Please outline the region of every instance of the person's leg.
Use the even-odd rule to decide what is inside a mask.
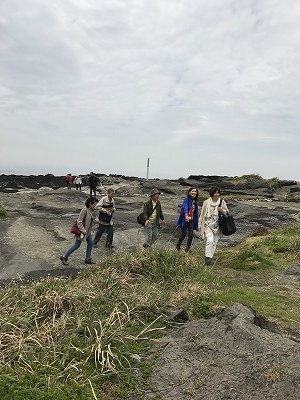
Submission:
[[[97,245],[97,244],[101,238],[104,232],[105,232],[106,226],[102,224],[99,224],[96,234],[93,241],[93,245]]]
[[[81,192],[81,184],[79,184],[79,189]]]
[[[188,237],[186,249],[188,251],[190,249],[193,239],[193,221],[191,221],[193,220],[189,221],[187,225],[188,233]]]
[[[79,248],[82,242],[81,240],[80,240],[76,237],[75,243],[64,253],[63,257],[66,259],[75,251]]]
[[[148,223],[148,224],[144,226],[144,242],[143,247],[146,248],[151,246],[152,242],[152,223]]]
[[[186,236],[187,230],[187,223],[185,223],[183,227],[181,229],[181,234],[178,240],[176,247],[177,250],[180,250],[180,247],[182,243]]]
[[[113,239],[113,225],[108,225],[106,228],[107,236],[106,247],[112,247]]]
[[[91,255],[92,251],[93,243],[92,235],[90,234],[89,234],[86,239],[87,244],[86,255],[86,260],[90,260],[91,259]]]
[[[151,245],[152,244],[157,240],[159,231],[159,227],[155,224],[153,224],[152,229],[152,241]]]
[[[92,187],[90,185],[90,197],[94,196],[92,194]]]
[[[208,228],[206,228],[205,231],[206,240],[205,251],[205,255],[206,263],[209,264],[211,263],[211,260],[215,252],[217,244],[219,240],[220,236],[219,234],[215,234]]]

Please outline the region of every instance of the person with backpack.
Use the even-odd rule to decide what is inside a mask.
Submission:
[[[143,248],[149,248],[157,240],[158,236],[158,232],[160,225],[160,220],[164,225],[166,224],[162,209],[161,203],[158,196],[162,193],[157,190],[159,189],[154,188],[149,194],[150,200],[144,203],[143,210],[144,219],[145,223],[144,228],[144,241]]]
[[[190,249],[193,239],[194,231],[198,231],[198,188],[192,187],[188,189],[187,195],[184,199],[181,206],[180,210],[180,214],[177,223],[177,227],[181,228],[181,234],[179,238],[177,243],[176,248],[179,252],[181,245],[185,238],[188,233],[188,237],[185,249],[186,252],[190,251]]]
[[[206,265],[211,265],[213,256],[215,252],[216,248],[218,242],[221,237],[221,232],[219,226],[219,214],[225,215],[229,212],[226,203],[224,199],[220,199],[221,193],[220,189],[217,187],[212,187],[209,191],[209,198],[203,202],[199,219],[200,232],[202,239],[206,238],[205,253],[205,261]]]
[[[99,200],[95,197],[90,197],[85,202],[85,207],[81,210],[77,219],[77,226],[81,232],[79,235],[75,234],[75,242],[60,258],[63,265],[68,265],[68,257],[81,246],[82,241],[86,240],[87,244],[86,255],[85,260],[85,264],[96,264],[92,260],[91,256],[93,245],[93,241],[91,233],[93,220],[94,218],[92,214],[92,211],[96,206]]]

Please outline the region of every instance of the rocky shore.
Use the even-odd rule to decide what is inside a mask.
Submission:
[[[150,180],[134,177],[126,177],[119,175],[99,175],[100,181],[98,189],[99,199],[110,186],[116,190],[116,201],[117,211],[114,217],[115,233],[114,237],[115,253],[142,250],[143,233],[136,221],[136,216],[141,212],[142,206],[152,188],[157,187],[162,193],[161,197],[167,225],[160,233],[160,238],[155,246],[159,248],[174,249],[178,234],[176,226],[178,204],[185,195],[186,189],[190,186],[198,186],[203,199],[207,197],[207,191],[212,186],[219,186],[236,221],[238,231],[235,235],[223,239],[219,246],[232,246],[251,234],[257,229],[268,229],[300,219],[299,203],[287,201],[292,196],[300,196],[300,183],[295,181],[268,181],[256,176],[238,177],[226,177],[191,175],[187,179],[169,180],[160,179]],[[0,220],[1,241],[0,246],[0,279],[3,285],[13,280],[25,281],[46,276],[63,276],[76,275],[84,266],[83,262],[85,245],[71,257],[69,266],[62,268],[59,256],[74,241],[70,231],[71,221],[76,217],[89,193],[87,182],[84,178],[83,191],[69,190],[65,187],[65,177],[49,175],[31,176],[0,175],[0,203],[9,213],[9,219]],[[101,242],[99,248],[93,250],[93,258],[98,262],[109,255]],[[193,249],[203,251],[203,242],[196,238],[193,243]],[[275,182],[277,187],[272,186]]]

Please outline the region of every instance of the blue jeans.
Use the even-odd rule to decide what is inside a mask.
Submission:
[[[74,244],[67,250],[63,256],[63,257],[67,258],[75,251],[81,246],[82,240],[79,240],[77,236]],[[93,245],[93,241],[91,233],[86,237],[87,244],[86,255],[86,259],[92,258],[91,257],[92,249]]]

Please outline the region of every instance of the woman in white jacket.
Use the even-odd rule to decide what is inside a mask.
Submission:
[[[202,238],[206,238],[205,255],[205,261],[206,265],[211,265],[213,256],[215,252],[217,244],[222,234],[218,225],[219,213],[226,215],[229,212],[226,203],[223,199],[220,201],[221,192],[218,187],[214,187],[209,190],[210,197],[206,200],[204,202],[202,206],[200,215],[199,220],[200,233]]]

